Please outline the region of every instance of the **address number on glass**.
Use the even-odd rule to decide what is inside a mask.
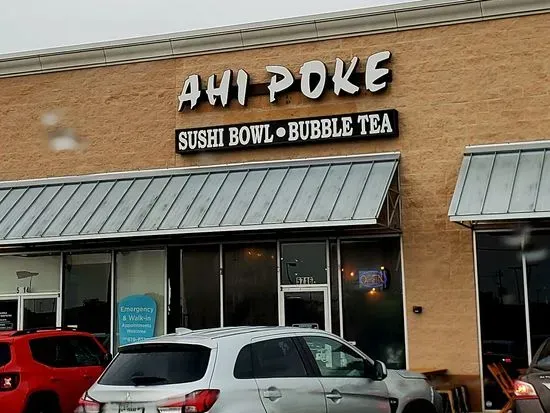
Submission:
[[[315,284],[315,282],[314,277],[308,276],[310,277],[296,277],[296,284],[304,284],[306,285],[311,284]]]

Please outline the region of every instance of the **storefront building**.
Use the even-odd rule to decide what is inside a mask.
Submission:
[[[548,1],[487,0],[440,3],[430,1],[193,33],[0,57],[0,330],[53,326],[74,326],[96,334],[112,352],[125,343],[173,331],[177,327],[200,328],[262,324],[313,326],[337,333],[393,368],[447,368],[450,382],[468,385],[473,411],[498,409],[504,400],[485,366],[499,360],[516,376],[550,332],[545,320],[550,316],[550,233],[546,222],[550,215],[550,26]],[[76,150],[52,150],[66,146],[71,132],[86,141]]]

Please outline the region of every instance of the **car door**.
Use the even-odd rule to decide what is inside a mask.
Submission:
[[[80,379],[79,389],[83,390],[78,394],[78,398],[85,391],[90,388],[101,374],[104,368],[104,360],[105,354],[103,350],[92,337],[78,335],[80,336],[75,336],[67,337],[71,351],[74,355],[76,363],[80,370],[79,381]]]
[[[319,380],[311,375],[306,368],[306,364],[298,350],[296,342],[290,337],[280,337],[276,338],[256,340],[251,344],[253,372],[261,401],[267,413],[326,413],[326,405],[323,388]]]
[[[317,369],[317,374],[323,386],[327,405],[327,413],[354,413],[358,412],[379,413],[390,413],[390,407],[387,387],[384,381],[377,381],[367,377],[365,366],[365,358],[342,341],[319,335],[301,336],[300,341],[303,349]]]
[[[41,389],[53,391],[58,395],[61,409],[63,413],[68,413],[73,412],[77,405],[79,397],[83,393],[78,393],[82,386],[81,371],[77,365],[74,355],[69,346],[65,336],[57,336],[55,337],[48,337],[31,339],[29,343],[33,359],[41,365],[41,370],[36,372],[42,379]],[[74,401],[74,394],[79,394]]]

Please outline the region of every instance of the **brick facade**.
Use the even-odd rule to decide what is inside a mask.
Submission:
[[[402,155],[400,175],[403,200],[403,241],[410,367],[446,367],[453,374],[473,384],[474,408],[479,406],[479,360],[472,238],[470,231],[448,221],[447,213],[465,145],[550,139],[550,63],[548,14],[532,16],[440,27],[184,58],[0,79],[0,180],[6,180],[103,172],[315,156],[400,151]],[[203,78],[226,69],[246,69],[254,82],[267,82],[266,64],[283,64],[297,74],[301,64],[310,59],[324,60],[332,73],[336,56],[348,61],[354,54],[364,60],[368,55],[381,50],[392,51],[393,83],[381,96],[363,93],[356,97],[339,98],[329,93],[320,101],[311,102],[298,93],[289,94],[276,105],[270,104],[267,96],[251,97],[245,109],[234,101],[229,108],[213,108],[205,102],[194,112],[177,113],[177,96],[187,75],[198,72]],[[178,127],[196,127],[375,110],[395,107],[400,113],[400,137],[396,139],[275,148],[181,156],[174,153],[174,129]],[[89,140],[89,146],[81,153],[50,153],[39,118],[50,109],[62,109],[70,126]],[[412,305],[423,305],[423,315],[412,314]]]

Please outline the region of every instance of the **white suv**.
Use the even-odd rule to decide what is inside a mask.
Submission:
[[[363,412],[374,413],[439,413],[441,400],[423,376],[412,372],[387,370],[382,362],[372,360],[359,350],[335,335],[316,329],[281,327],[229,327],[194,331],[181,329],[176,333],[121,347],[119,352],[102,375],[82,398],[76,412],[85,413],[341,413]]]

